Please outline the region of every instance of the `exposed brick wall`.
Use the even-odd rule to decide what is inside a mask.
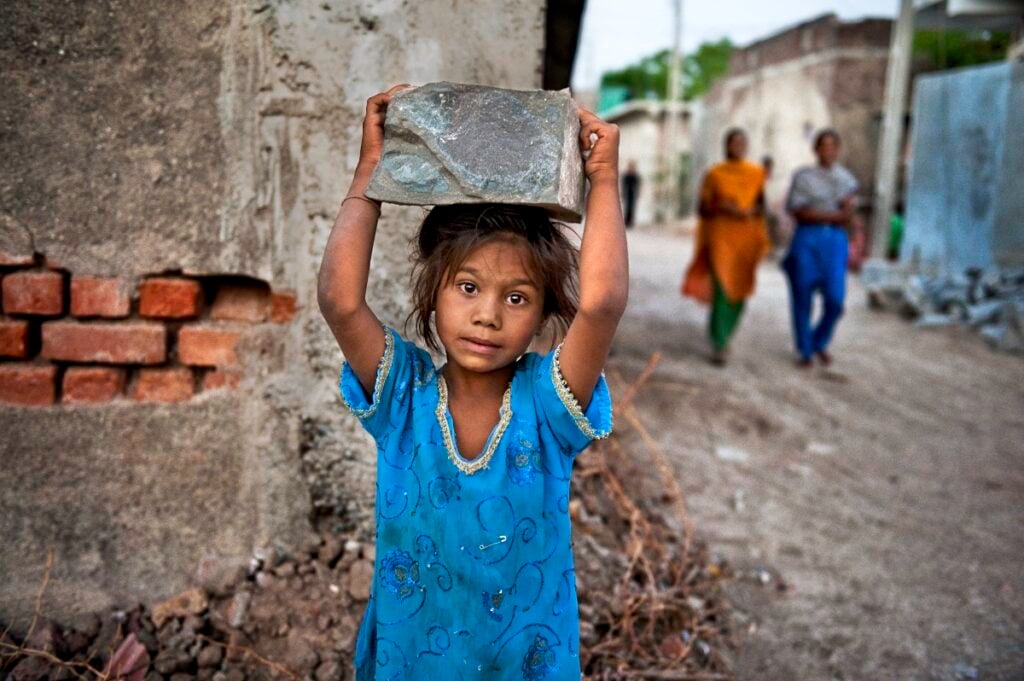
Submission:
[[[61,315],[64,309],[63,276],[60,272],[46,271],[20,271],[4,276],[2,283],[3,308],[8,313],[54,316]]]
[[[211,318],[217,320],[230,320],[256,323],[265,321],[270,313],[271,301],[269,287],[262,287],[228,284],[218,288],[210,313]]]
[[[103,403],[114,399],[122,393],[125,382],[125,369],[109,367],[97,367],[73,366],[66,369],[63,378],[62,401],[66,403]]]
[[[41,365],[22,363],[1,363],[0,368],[0,402],[28,406],[46,406],[54,403],[56,394],[56,378],[58,368],[54,365]]]
[[[238,388],[242,377],[238,352],[239,343],[260,324],[285,325],[294,319],[297,306],[293,291],[273,291],[265,282],[235,276],[154,276],[135,281],[118,277],[98,277],[67,272],[60,264],[43,256],[0,253],[0,403],[23,406],[94,405],[122,399],[150,402],[183,402],[204,391]]]
[[[209,367],[232,367],[238,364],[236,349],[240,336],[239,331],[219,326],[187,325],[180,330],[178,338],[178,354],[182,363],[192,366]]]
[[[74,276],[71,283],[71,314],[76,317],[91,317],[120,318],[127,317],[130,312],[130,288],[127,280],[116,278],[104,278],[84,276]]]
[[[167,330],[163,324],[141,322],[120,324],[116,323],[91,323],[72,321],[52,321],[43,323],[41,357],[46,359],[90,363],[160,365],[167,360]]]
[[[188,400],[194,393],[194,379],[192,371],[188,368],[182,367],[171,367],[155,369],[140,369],[133,388],[132,398],[141,401],[176,402]]]
[[[169,319],[183,319],[197,317],[200,312],[202,293],[200,283],[191,279],[158,277],[145,280],[139,287],[139,312],[142,317]]]
[[[23,358],[28,355],[28,332],[29,326],[27,320],[3,319],[0,323],[0,357]]]

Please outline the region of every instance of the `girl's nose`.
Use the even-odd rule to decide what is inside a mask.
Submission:
[[[475,324],[496,328],[500,328],[500,305],[498,302],[485,299],[481,299],[474,309],[472,321]]]

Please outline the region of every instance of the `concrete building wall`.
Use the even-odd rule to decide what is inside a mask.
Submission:
[[[869,20],[844,24],[833,15],[825,15],[735,51],[728,72],[703,99],[699,120],[694,121],[694,158],[695,168],[693,192],[707,168],[723,159],[723,132],[736,125],[747,130],[750,142],[749,159],[756,161],[769,154],[776,164],[767,186],[768,201],[779,208],[794,170],[815,160],[811,147],[815,131],[825,127],[835,127],[844,140],[843,161],[859,178],[864,196],[870,196],[873,177],[888,50],[889,20]]]
[[[635,162],[641,179],[641,185],[636,207],[635,224],[642,225],[654,223],[659,209],[658,200],[659,178],[663,163],[668,161],[663,152],[666,142],[667,119],[664,104],[655,102],[630,102],[605,115],[606,120],[618,125],[620,129],[620,173],[624,173],[630,161]],[[677,156],[690,152],[691,146],[690,116],[688,111],[679,115],[673,153]]]
[[[5,75],[4,97],[0,99],[0,200],[0,276],[19,285],[57,273],[65,306],[57,315],[11,304],[0,320],[27,329],[24,352],[0,359],[1,395],[0,500],[0,620],[29,614],[49,549],[56,557],[44,610],[61,619],[129,599],[157,600],[178,591],[191,580],[201,558],[239,562],[261,543],[301,543],[315,509],[335,510],[368,533],[372,521],[373,445],[343,409],[335,391],[341,355],[316,309],[315,280],[320,255],[358,154],[360,124],[366,98],[393,83],[448,80],[526,88],[541,85],[545,8],[543,0],[515,3],[383,2],[182,2],[169,12],[165,3],[135,0],[127,2],[5,4],[0,11],[0,65]],[[112,361],[109,347],[87,359],[61,359],[45,349],[47,323],[100,324],[75,315],[73,281],[88,275],[112,279],[131,299],[128,313],[103,324],[156,324],[164,335],[165,358],[147,367],[130,358]],[[385,323],[400,324],[407,313],[408,240],[421,214],[418,209],[386,207],[378,233],[369,298]],[[192,323],[237,331],[237,387],[201,390],[212,366],[191,365],[180,347],[182,330]],[[297,310],[285,321],[224,321],[214,314],[219,291],[239,281],[246,288],[292,296]],[[153,319],[142,313],[140,284],[155,275],[197,283],[201,291],[197,312],[188,319]],[[69,369],[98,365],[120,374],[126,383],[100,404],[71,404],[64,389]],[[192,379],[195,390],[176,403],[148,401],[138,387],[148,369],[167,369]],[[21,405],[24,369],[52,376],[36,393],[47,406]]]
[[[1021,135],[1016,124],[1024,97],[1024,63],[996,64],[919,77],[916,82],[905,234],[900,256],[931,275],[960,275],[968,268],[1024,264],[1024,176],[1019,145]]]

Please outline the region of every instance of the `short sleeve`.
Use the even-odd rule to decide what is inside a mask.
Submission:
[[[411,402],[410,387],[413,381],[417,348],[403,338],[391,328],[385,327],[385,348],[377,369],[372,395],[367,395],[347,360],[343,365],[340,380],[340,391],[342,399],[346,406],[360,421],[366,430],[376,439],[383,435],[392,422],[397,422],[403,410],[409,411]]]
[[[560,346],[545,356],[538,362],[534,383],[534,387],[539,416],[546,424],[565,453],[574,456],[584,450],[593,440],[606,438],[612,433],[612,403],[605,376],[601,375],[593,391],[589,405],[584,410],[572,393],[561,372],[559,361]]]
[[[787,196],[786,205],[787,211],[792,213],[794,211],[808,206],[813,202],[813,197],[809,191],[807,174],[802,170],[798,170],[794,176]]]
[[[855,176],[847,169],[843,167],[842,169],[844,178],[844,190],[841,198],[842,198],[855,194],[859,191],[860,187],[859,183]]]

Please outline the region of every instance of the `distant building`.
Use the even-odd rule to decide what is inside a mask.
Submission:
[[[667,144],[668,114],[668,103],[663,101],[643,100],[633,100],[614,108],[603,115],[606,120],[620,127],[620,172],[624,173],[630,162],[635,162],[641,181],[636,210],[636,225],[654,223],[658,217],[658,200],[659,180],[664,169],[658,167],[663,157],[667,164],[668,155],[660,156],[662,148]],[[677,168],[681,176],[676,184],[675,201],[662,201],[662,218],[672,218],[688,207],[680,203],[688,199],[689,172],[692,132],[690,126],[691,113],[689,106],[676,105],[674,109],[679,118],[672,153],[676,154]]]
[[[867,19],[845,23],[828,13],[733,51],[728,74],[717,82],[702,100],[701,114],[694,122],[695,134],[693,142],[694,176],[690,191],[694,192],[700,175],[723,157],[722,135],[728,127],[738,126],[746,129],[750,142],[749,158],[756,161],[766,155],[773,157],[774,169],[766,189],[770,205],[780,206],[793,170],[814,160],[810,147],[815,131],[828,126],[837,129],[844,142],[843,162],[860,179],[862,196],[867,200],[871,195],[889,48],[891,21],[887,19]]]

